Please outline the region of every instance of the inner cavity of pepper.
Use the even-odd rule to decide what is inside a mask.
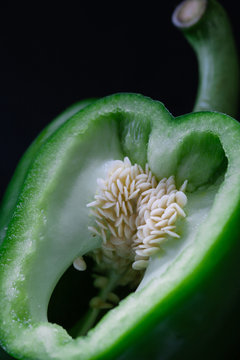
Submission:
[[[179,218],[184,218],[186,215],[183,209],[187,202],[186,192],[187,180],[177,190],[174,175],[157,181],[147,163],[144,170],[138,163],[133,165],[127,156],[123,161],[119,160],[112,161],[108,168],[106,179],[97,179],[97,191],[93,201],[87,205],[93,224],[88,228],[93,236],[99,236],[102,240],[102,246],[89,254],[94,260],[96,264],[95,272],[99,274],[96,278],[94,283],[96,287],[103,289],[111,282],[108,278],[110,272],[114,273],[115,285],[120,286],[128,285],[135,289],[140,282],[151,256],[161,251],[161,245],[171,238],[179,238],[176,223]],[[110,304],[101,297],[95,297],[90,302],[90,306],[94,308],[111,308],[113,303],[118,303],[118,298],[110,286],[106,297],[111,300]],[[74,260],[74,267],[78,270],[82,271],[86,269],[86,264],[82,256]]]

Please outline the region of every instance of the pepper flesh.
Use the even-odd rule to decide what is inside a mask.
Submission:
[[[42,358],[73,359],[114,358],[121,352],[121,358],[158,358],[160,352],[162,357],[169,358],[177,353],[195,357],[195,346],[210,341],[224,319],[228,316],[230,305],[235,302],[238,282],[237,275],[238,232],[237,223],[239,212],[239,147],[240,131],[237,122],[222,114],[212,113],[191,114],[174,119],[161,104],[135,94],[123,94],[102,99],[74,116],[71,121],[61,127],[42,147],[29,169],[2,247],[2,255],[0,281],[3,296],[0,303],[1,311],[1,332],[3,344],[7,345],[14,356],[30,359]],[[74,238],[80,231],[84,234],[86,214],[81,210],[82,224],[72,230],[67,225],[75,223],[74,215],[76,207],[74,199],[83,201],[85,194],[94,194],[94,184],[88,184],[90,173],[95,179],[101,171],[101,164],[110,159],[123,158],[124,154],[142,166],[148,161],[152,171],[159,178],[174,174],[179,184],[188,177],[190,186],[187,227],[183,228],[182,241],[177,245],[165,247],[166,256],[153,258],[138,291],[124,300],[116,310],[112,311],[90,332],[88,337],[74,340],[60,327],[47,322],[46,315],[48,300],[55,283],[79,251],[79,239]],[[82,254],[99,245],[98,241],[87,244],[87,238],[80,241]],[[100,151],[95,145],[103,137],[105,146]],[[84,162],[77,154],[88,154],[88,163]],[[66,183],[72,186],[66,195]],[[210,320],[216,324],[209,331]],[[84,183],[81,196],[75,187],[79,190]],[[46,274],[39,273],[39,268],[43,268]],[[223,290],[222,279],[227,279]],[[192,326],[197,329],[193,335]],[[69,245],[74,247],[69,253]],[[216,310],[217,303],[219,308],[219,314]],[[10,320],[9,312],[14,316]],[[18,243],[13,240],[18,236]]]
[[[3,319],[4,328],[0,330],[11,339],[13,348],[18,348],[25,358],[36,358],[41,354],[46,360],[53,352],[57,358],[89,358],[114,356],[112,352],[122,349],[142,333],[155,329],[156,322],[174,313],[174,303],[183,297],[196,296],[214,274],[216,267],[229,252],[235,254],[238,244],[232,230],[237,232],[237,227],[232,225],[239,211],[240,187],[232,189],[232,184],[240,185],[240,176],[237,169],[240,165],[239,148],[240,130],[237,123],[225,115],[214,113],[199,113],[187,115],[174,120],[161,104],[138,95],[119,94],[96,102],[76,115],[64,126],[43,146],[28,175],[19,202],[21,204],[14,216],[8,231],[8,241],[4,242],[2,248],[2,258],[1,285],[8,303],[2,299],[1,316],[14,311],[16,322],[12,323],[7,315]],[[69,218],[62,215],[75,212],[75,204],[68,204],[68,209],[62,207],[66,198],[61,199],[62,185],[74,179],[68,179],[69,169],[83,150],[81,139],[86,147],[85,136],[93,142],[84,149],[89,154],[87,162],[92,175],[92,162],[101,169],[101,158],[96,160],[96,156],[104,157],[104,162],[115,152],[117,158],[121,157],[117,141],[119,130],[134,140],[136,151],[129,151],[128,137],[123,138],[122,145],[123,152],[139,163],[148,158],[149,165],[157,177],[167,177],[174,173],[177,181],[182,183],[182,177],[188,170],[189,185],[192,193],[189,193],[189,226],[183,231],[182,242],[167,251],[171,257],[171,266],[168,257],[154,258],[145,275],[140,289],[123,301],[115,312],[110,312],[98,326],[87,337],[73,340],[58,326],[46,322],[46,313],[49,296],[57,280],[72,261],[79,249],[79,238],[74,238],[74,234],[79,230],[75,228],[73,234],[62,234],[64,230],[63,221],[68,222]],[[84,237],[84,226],[80,223],[82,254],[100,245]],[[94,148],[92,161],[89,152],[97,137],[102,137],[104,133],[107,150],[102,149],[100,154]],[[76,199],[75,187],[79,193],[80,186],[69,188],[68,199]],[[209,311],[217,299],[212,294],[207,307],[200,311]],[[218,280],[216,275],[216,284],[209,289],[219,295]],[[77,164],[77,171],[84,175],[84,167]],[[195,175],[199,167],[204,170],[200,177]],[[161,334],[162,342],[167,341],[168,335]],[[47,217],[47,233],[42,233],[46,226],[44,217]],[[10,241],[13,235],[18,237],[18,242]],[[147,139],[142,128],[149,129]],[[226,241],[229,228],[232,236]],[[62,156],[63,146],[68,158]],[[168,269],[164,273],[164,266],[159,266],[163,262]],[[85,179],[84,195],[88,187]],[[26,287],[28,297],[32,301],[26,301]],[[50,260],[50,249],[54,249]],[[228,166],[226,171],[226,158],[228,158]],[[156,286],[162,290],[156,293]],[[171,132],[171,142],[167,136]],[[203,199],[201,209],[199,199]],[[204,228],[199,225],[204,220]],[[34,341],[34,349],[29,345]],[[226,134],[226,121],[229,126]],[[230,264],[224,259],[225,266]],[[140,129],[136,133],[136,124]],[[193,232],[196,226],[198,234]],[[232,145],[232,138],[237,139]],[[112,147],[110,156],[109,143]],[[227,300],[222,295],[222,302]],[[17,319],[22,319],[19,326]],[[108,337],[109,330],[113,336]],[[94,193],[93,185],[90,193]],[[11,256],[13,261],[10,267]],[[72,224],[77,221],[72,219]]]

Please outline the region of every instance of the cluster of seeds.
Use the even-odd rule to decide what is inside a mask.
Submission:
[[[137,216],[136,221],[136,225],[137,231],[133,237],[133,248],[135,251],[135,260],[131,266],[136,270],[141,270],[146,268],[150,257],[159,251],[160,246],[166,239],[167,235],[177,238],[180,236],[175,231],[176,226],[175,224],[179,216],[184,218],[186,215],[182,208],[187,204],[187,197],[183,191],[186,189],[187,181],[184,182],[179,191],[176,189],[174,177],[164,178],[160,181],[156,187],[151,187],[151,182],[153,177],[147,166],[144,174],[141,175],[142,182],[147,190],[141,193],[138,199],[136,209]]]
[[[183,191],[186,189],[187,182],[185,181],[179,190],[176,189],[174,177],[164,178],[158,183],[147,164],[144,171],[140,165],[132,165],[127,156],[123,161],[117,160],[112,162],[109,167],[107,179],[97,179],[98,188],[95,200],[87,205],[89,208],[94,220],[94,225],[88,228],[93,234],[101,237],[103,241],[100,249],[95,250],[92,254],[97,263],[100,270],[115,269],[120,273],[124,274],[124,283],[134,282],[139,275],[135,270],[145,270],[148,264],[149,257],[158,252],[162,243],[166,240],[167,236],[176,237],[180,236],[175,232],[176,222],[179,217],[186,217],[183,208],[187,202],[187,198]],[[85,270],[85,263],[83,258],[77,258],[74,263],[75,267],[81,270]]]

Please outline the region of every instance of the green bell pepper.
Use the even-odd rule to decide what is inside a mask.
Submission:
[[[235,116],[238,92],[236,51],[228,20],[222,8],[215,1],[187,0],[175,10],[173,21],[184,33],[196,51],[200,66],[200,85],[194,112],[174,118],[161,103],[137,94],[117,94],[101,99],[78,103],[61,115],[41,133],[24,155],[8,188],[1,209],[1,236],[3,240],[0,250],[0,339],[2,348],[17,359],[156,359],[199,358],[205,355],[206,347],[209,357],[223,351],[225,343],[220,341],[226,321],[239,297],[238,254],[239,249],[240,181],[240,125],[224,112]],[[99,296],[90,299],[90,308],[83,319],[69,332],[60,326],[48,321],[48,304],[53,290],[61,277],[72,263],[80,270],[85,270],[85,260],[97,275],[95,286],[100,288]],[[97,321],[101,314],[118,301],[117,293],[122,301]],[[78,290],[85,296],[86,290],[79,281]],[[124,238],[131,241],[126,249]],[[121,294],[127,292],[127,296],[123,299]]]

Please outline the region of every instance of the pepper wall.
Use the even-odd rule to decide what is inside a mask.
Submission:
[[[14,6],[9,2],[2,6],[0,25],[0,109],[1,122],[0,143],[1,164],[0,171],[0,196],[2,196],[20,157],[39,131],[59,113],[74,102],[88,97],[99,97],[118,92],[137,92],[161,100],[175,116],[192,111],[197,84],[197,65],[194,53],[179,31],[171,23],[171,13],[179,1],[161,1],[161,8],[156,8],[156,3],[146,3],[130,8],[129,3],[115,2],[110,5],[89,3],[72,7],[66,3],[46,6],[39,2],[26,5],[19,3]],[[240,50],[240,36],[238,2],[233,0],[221,0],[231,19],[238,47]],[[240,314],[232,314],[232,323],[234,327],[240,319]],[[232,331],[233,327],[229,326],[228,331]]]

